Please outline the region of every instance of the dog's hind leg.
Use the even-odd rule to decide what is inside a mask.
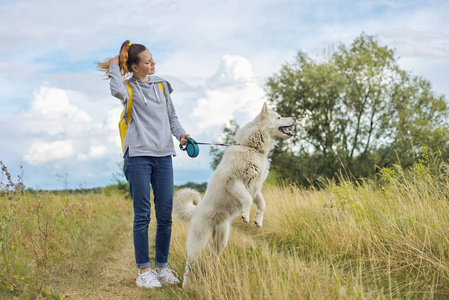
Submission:
[[[242,218],[245,223],[249,222],[250,213],[250,209],[252,204],[252,198],[250,194],[244,185],[241,181],[236,181],[238,182],[234,182],[228,190],[228,192],[238,200],[242,205]]]
[[[196,260],[201,252],[207,245],[210,235],[211,227],[205,222],[200,222],[202,221],[197,219],[192,221],[190,225],[186,244],[187,256],[187,262],[184,274],[183,287],[184,289],[191,281],[191,271],[194,265]]]
[[[224,222],[213,229],[212,236],[213,244],[211,248],[214,257],[218,260],[219,257],[223,251],[227,244],[229,236],[230,227],[230,223],[228,222]]]
[[[255,204],[257,209],[255,214],[254,221],[257,227],[262,227],[264,213],[265,211],[265,202],[262,193],[259,191],[254,198],[254,200],[253,200]]]

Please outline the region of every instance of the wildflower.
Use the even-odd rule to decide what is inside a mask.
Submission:
[[[66,208],[63,210],[67,211],[70,209]]]

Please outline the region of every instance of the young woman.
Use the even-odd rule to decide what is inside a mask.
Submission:
[[[173,190],[174,189],[173,178],[172,155],[176,154],[173,143],[172,134],[184,145],[188,142],[184,138],[188,136],[178,120],[170,94],[173,90],[167,81],[157,76],[149,76],[155,74],[155,63],[151,53],[144,45],[134,44],[127,40],[121,46],[119,55],[99,64],[99,69],[106,72],[110,80],[110,89],[113,96],[120,99],[126,110],[129,97],[128,90],[125,80],[130,84],[132,91],[132,106],[131,119],[125,139],[124,162],[124,173],[129,184],[130,192],[133,202],[134,214],[133,233],[136,265],[139,270],[136,282],[137,286],[150,288],[159,287],[163,284],[178,284],[179,281],[167,267],[171,235]],[[150,184],[153,190],[156,221],[157,225],[155,241],[155,269],[152,269],[149,254],[148,229],[150,221]],[[163,85],[164,91],[160,88],[159,82]],[[123,119],[127,120],[127,110]]]

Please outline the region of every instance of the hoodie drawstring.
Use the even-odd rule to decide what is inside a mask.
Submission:
[[[157,85],[155,84],[153,84],[153,90],[155,94],[158,101],[158,103],[160,103],[160,99],[158,95],[158,93],[155,86]]]
[[[140,86],[139,82],[136,81],[136,83],[140,91],[145,103],[145,106],[147,106],[147,102],[144,94]]]

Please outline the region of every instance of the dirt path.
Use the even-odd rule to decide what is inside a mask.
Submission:
[[[60,295],[65,295],[66,299],[162,299],[178,299],[182,296],[181,286],[165,286],[161,289],[144,289],[138,288],[135,284],[136,274],[137,270],[135,266],[132,236],[132,220],[126,223],[128,228],[124,229],[124,234],[115,237],[120,240],[121,249],[116,250],[110,257],[108,262],[99,264],[102,267],[94,278],[90,278],[85,277],[79,282],[65,282],[63,285],[68,288]],[[150,227],[150,233],[155,231]],[[155,238],[150,236],[150,240]]]
[[[68,287],[63,294],[66,296],[66,299],[144,299],[146,298],[135,294],[135,287],[133,278],[136,276],[132,272],[134,264],[133,258],[132,233],[131,228],[127,228],[124,234],[116,237],[120,240],[123,247],[117,251],[113,253],[108,262],[104,263],[99,263],[100,269],[95,277],[84,277],[74,282],[65,282],[61,285]]]

